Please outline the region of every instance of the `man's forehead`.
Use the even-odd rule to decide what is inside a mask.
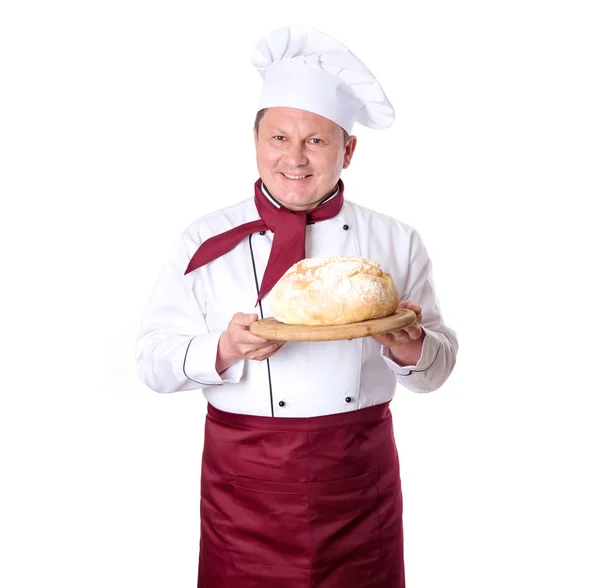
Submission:
[[[322,130],[333,131],[341,127],[332,121],[320,115],[304,110],[288,107],[272,107],[267,108],[263,116],[263,122],[270,127],[277,126],[300,127],[313,127]]]

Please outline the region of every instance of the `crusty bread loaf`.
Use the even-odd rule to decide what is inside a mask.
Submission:
[[[332,325],[347,324],[391,315],[396,311],[399,300],[398,293],[390,275],[382,271],[379,263],[369,259],[344,256],[326,256],[305,259],[293,265],[282,277],[273,288],[269,296],[272,316],[279,321],[288,324],[313,325]]]

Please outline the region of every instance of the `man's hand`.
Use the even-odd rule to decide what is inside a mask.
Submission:
[[[379,343],[390,348],[390,352],[398,364],[403,365],[416,365],[421,355],[424,336],[424,332],[421,327],[422,311],[421,307],[415,303],[410,301],[404,301],[399,303],[398,308],[405,308],[414,311],[417,316],[416,322],[405,328],[385,334],[373,336],[372,338]]]
[[[216,363],[216,370],[219,374],[240,359],[264,360],[273,355],[284,343],[283,341],[266,340],[253,334],[250,330],[250,325],[259,319],[256,314],[236,313],[229,323],[227,330],[223,332],[219,340]]]
[[[385,334],[373,336],[374,340],[384,345],[391,347],[398,346],[411,341],[418,340],[422,335],[421,321],[422,315],[422,308],[415,303],[408,301],[403,301],[398,304],[398,308],[405,308],[414,311],[417,316],[416,322],[405,328]]]

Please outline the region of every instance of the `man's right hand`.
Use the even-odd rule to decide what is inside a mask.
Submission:
[[[250,325],[259,319],[257,314],[236,313],[230,321],[226,331],[221,334],[218,345],[216,364],[216,371],[220,373],[242,358],[262,361],[273,355],[284,343],[283,341],[266,340],[253,334],[250,330]]]

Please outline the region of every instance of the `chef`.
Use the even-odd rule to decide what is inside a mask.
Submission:
[[[436,300],[427,252],[417,232],[407,224],[348,201],[340,173],[350,165],[358,140],[351,133],[355,122],[377,130],[391,126],[395,111],[369,69],[341,43],[318,31],[302,26],[289,26],[265,36],[251,58],[263,81],[254,131],[259,178],[245,200],[199,219],[184,229],[156,285],[142,319],[137,349],[137,370],[144,383],[161,393],[201,389],[208,402],[201,476],[201,529],[198,588],[404,588],[401,483],[389,404],[398,383],[415,392],[430,392],[440,387],[452,372],[458,347],[454,332],[444,324]],[[314,342],[284,342],[264,340],[250,332],[252,322],[270,315],[269,291],[291,265],[303,258],[325,255],[353,256],[377,260],[392,277],[400,295],[401,306],[416,311],[418,323],[390,334],[350,340]]]

